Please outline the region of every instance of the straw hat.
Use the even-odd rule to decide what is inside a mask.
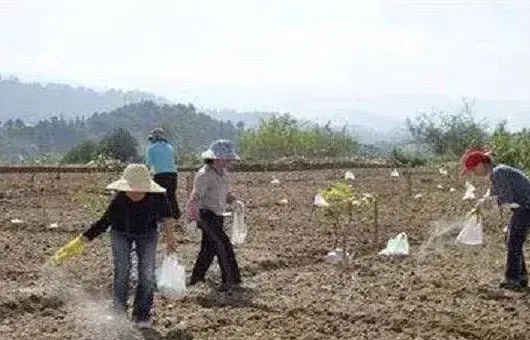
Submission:
[[[129,192],[161,193],[165,193],[167,191],[151,179],[149,173],[147,166],[143,164],[129,164],[124,170],[121,178],[118,180],[107,185],[106,189],[111,190]]]
[[[213,142],[210,146],[210,148],[201,154],[201,158],[206,159],[221,159],[240,160],[239,156],[235,152],[233,143],[229,140],[220,139]]]

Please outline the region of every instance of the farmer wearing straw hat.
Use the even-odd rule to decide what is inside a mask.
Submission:
[[[133,309],[133,315],[139,328],[150,328],[150,311],[153,303],[155,262],[157,242],[157,224],[160,220],[165,224],[171,223],[172,219],[171,208],[164,194],[165,189],[150,179],[148,168],[142,164],[130,164],[124,169],[121,179],[111,183],[105,188],[117,192],[101,218],[95,222],[84,232],[59,250],[52,258],[52,262],[58,265],[68,258],[83,251],[87,244],[101,234],[111,225],[112,248],[114,261],[114,306],[117,311],[123,313],[127,311],[128,285],[131,263],[131,250],[135,243],[138,260],[138,267],[139,279]],[[165,241],[168,252],[175,252],[175,242],[171,233],[171,229],[167,224],[164,230]]]
[[[204,282],[206,273],[211,265],[215,256],[217,256],[222,276],[222,282],[219,288],[220,291],[230,290],[240,285],[241,281],[240,273],[233,248],[229,238],[223,230],[224,220],[223,216],[227,203],[231,204],[235,199],[229,190],[231,182],[227,169],[228,165],[234,160],[240,160],[234,150],[233,142],[227,140],[217,140],[211,144],[210,148],[202,154],[205,164],[195,176],[193,188],[186,209],[188,217],[197,222],[197,226],[201,229],[202,233],[201,247],[188,284],[193,285],[199,282]]]
[[[507,165],[500,164],[498,165],[493,164],[490,152],[483,150],[468,150],[462,158],[462,163],[461,174],[471,173],[473,175],[489,179],[491,196],[499,206],[509,205],[513,213],[509,221],[507,229],[507,257],[505,279],[500,285],[501,288],[517,291],[519,291],[528,287],[528,276],[524,258],[523,249],[530,225],[530,179],[525,173],[520,170]],[[481,199],[478,203],[483,205],[486,200]]]
[[[171,205],[174,218],[179,219],[181,215],[176,196],[178,177],[176,161],[176,154],[172,145],[168,140],[163,129],[157,128],[152,130],[148,138],[149,144],[146,151],[146,161],[147,165],[154,174],[154,181],[166,189],[166,195]]]

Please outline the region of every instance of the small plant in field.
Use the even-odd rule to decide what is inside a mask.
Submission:
[[[350,183],[344,180],[339,180],[333,182],[324,189],[319,192],[327,204],[322,206],[324,217],[332,223],[335,232],[336,244],[338,243],[338,238],[341,237],[342,249],[344,255],[343,259],[346,260],[347,258],[346,254],[350,252],[348,245],[348,240],[349,228],[358,212],[365,210],[371,205],[377,202],[374,196],[369,194],[365,194],[360,196],[356,194]],[[376,215],[375,220],[378,220]]]

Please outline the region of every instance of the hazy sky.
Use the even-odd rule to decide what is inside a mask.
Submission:
[[[38,80],[61,81],[100,88],[111,87],[152,91],[176,100],[191,101],[201,106],[243,108],[286,108],[299,105],[316,106],[331,102],[345,108],[358,98],[407,93],[441,94],[456,97],[463,95],[487,99],[526,99],[530,90],[530,1],[458,1],[446,0],[388,1],[234,0],[213,1],[191,0],[184,1],[170,0],[0,0],[0,74],[12,73]]]

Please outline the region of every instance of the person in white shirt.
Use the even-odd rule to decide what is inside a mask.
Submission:
[[[216,140],[202,156],[206,164],[199,170],[194,179],[194,183],[186,211],[189,218],[197,222],[197,226],[202,230],[202,237],[201,246],[188,285],[193,285],[199,282],[204,282],[206,273],[211,265],[215,256],[217,256],[222,275],[222,282],[218,290],[224,291],[238,288],[241,283],[240,272],[233,248],[229,238],[223,230],[224,219],[223,214],[227,204],[231,204],[235,199],[234,195],[230,192],[231,179],[227,168],[232,161],[240,159],[234,151],[233,143],[228,140]]]

